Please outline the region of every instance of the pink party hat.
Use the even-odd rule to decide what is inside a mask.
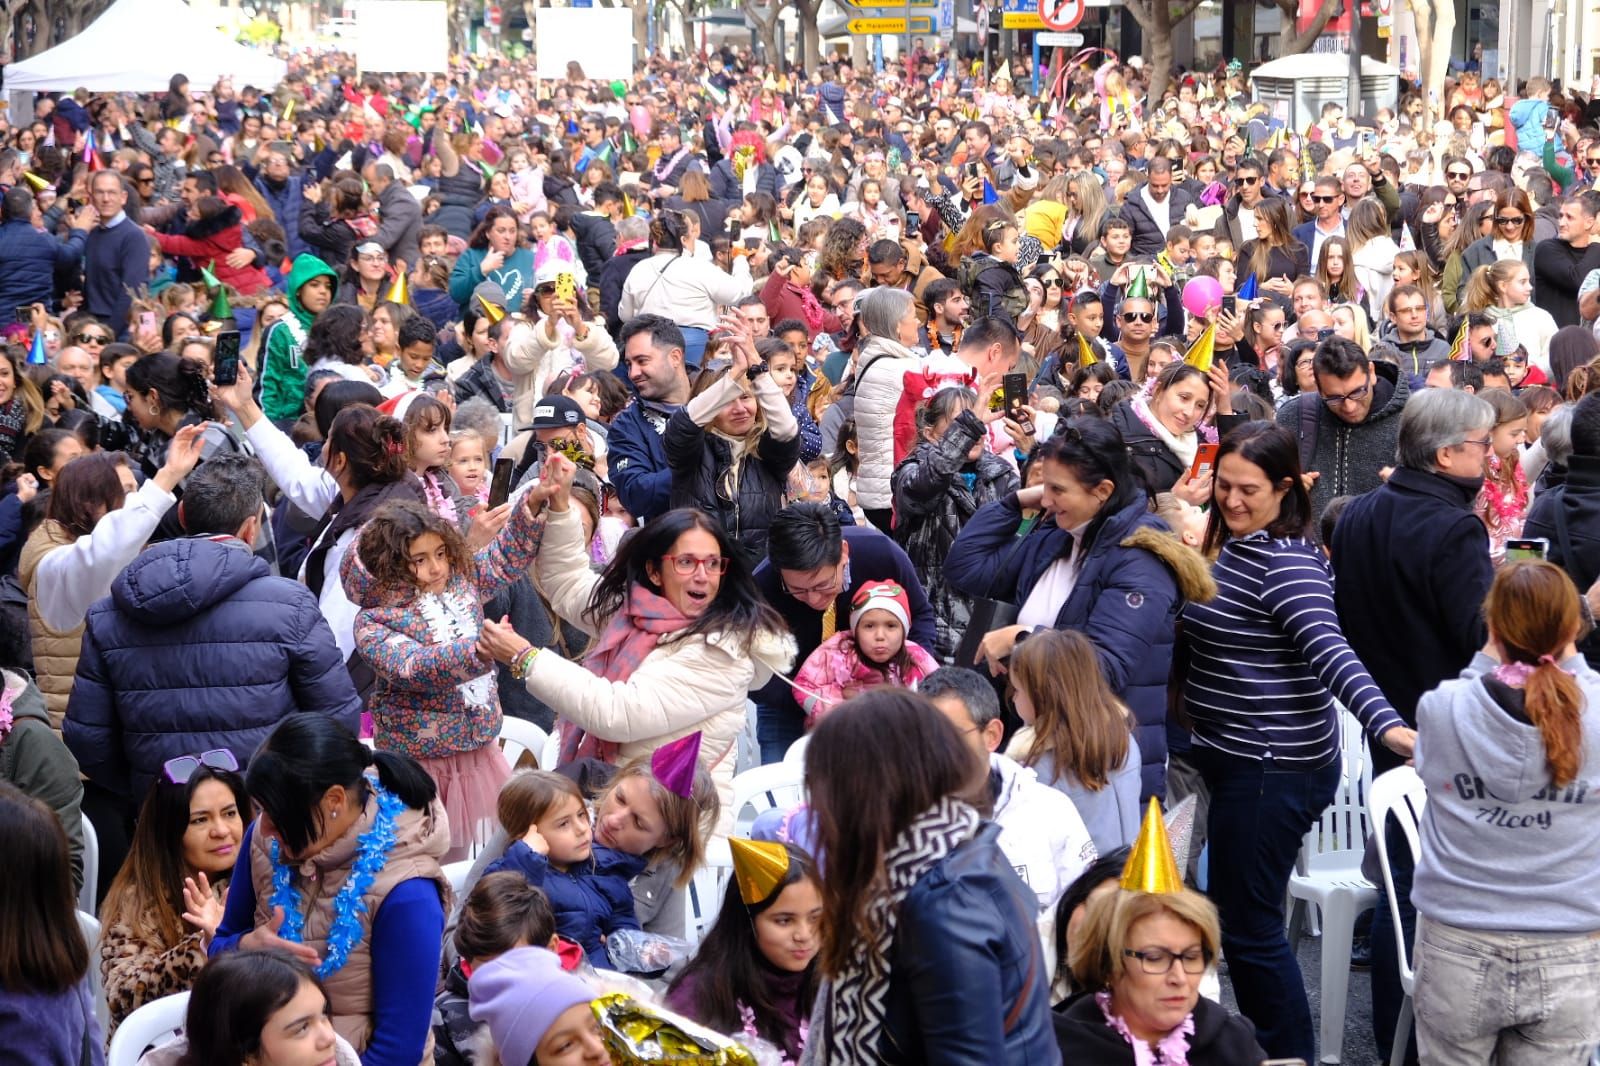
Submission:
[[[656,750],[651,756],[651,770],[663,787],[676,794],[686,798],[692,795],[695,774],[702,741],[702,733],[699,731],[664,745]]]

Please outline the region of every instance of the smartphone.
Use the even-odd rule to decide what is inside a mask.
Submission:
[[[746,237],[742,239],[743,246],[747,251],[753,251],[759,249],[761,242],[761,238],[757,237]]]
[[[567,272],[562,272],[557,275],[555,282],[555,295],[558,300],[568,303],[576,303],[576,286],[574,274]]]
[[[1230,315],[1237,315],[1237,296],[1233,295],[1226,295],[1222,297],[1221,308]]]
[[[979,163],[967,163],[965,167],[965,172],[968,178],[977,178],[980,173]]]
[[[1033,427],[1024,410],[1028,397],[1028,379],[1025,373],[1006,373],[1002,380],[1002,391],[1004,406],[1007,416],[1018,423],[1026,432],[1031,433]]]
[[[1560,113],[1553,109],[1548,109],[1542,124],[1547,131],[1552,131],[1558,127],[1560,119]]]
[[[1216,443],[1202,443],[1198,446],[1195,458],[1188,474],[1188,480],[1200,479],[1210,473],[1215,465],[1220,445]]]
[[[1319,342],[1334,336],[1335,332],[1334,328],[1322,328],[1317,330],[1316,334],[1316,338]]]
[[[515,464],[513,459],[503,456],[495,461],[487,504],[492,509],[500,506],[506,502],[509,497]]]
[[[1505,558],[1506,562],[1544,560],[1548,557],[1549,543],[1548,538],[1523,538],[1521,539],[1508,539],[1506,543]]]
[[[147,311],[140,313],[139,320],[141,331],[147,332],[154,331],[156,327],[156,317],[154,312]]]
[[[33,309],[32,305],[17,305],[15,309],[15,317],[17,322],[26,325],[31,324]]]
[[[921,221],[919,212],[914,211],[906,211],[907,228],[908,232],[916,232],[920,230],[920,225]]]
[[[219,385],[234,385],[238,379],[240,355],[240,331],[224,331],[216,334],[213,351],[213,381]]]

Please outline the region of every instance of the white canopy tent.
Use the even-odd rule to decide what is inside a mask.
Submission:
[[[220,76],[230,76],[237,88],[247,84],[266,90],[276,86],[286,75],[285,61],[237,43],[208,23],[207,17],[191,9],[183,0],[119,0],[78,35],[49,50],[3,69],[3,88],[8,92],[70,92],[82,86],[92,92],[164,92],[175,73],[184,73],[196,90],[207,91]]]

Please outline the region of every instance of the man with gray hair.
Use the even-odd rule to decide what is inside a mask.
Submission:
[[[385,163],[368,163],[363,176],[377,200],[380,223],[376,238],[394,262],[404,265],[407,269],[414,267],[420,255],[420,233],[423,221],[421,204],[396,177],[393,168]]]
[[[595,282],[599,293],[601,313],[605,316],[607,331],[614,336],[620,335],[623,323],[618,309],[624,284],[632,269],[651,255],[649,240],[649,224],[646,218],[633,214],[615,223],[615,251],[598,272]]]
[[[1098,856],[1093,840],[1072,800],[1055,788],[1038,780],[1034,772],[999,752],[1003,731],[999,701],[991,682],[971,669],[944,666],[927,676],[917,687],[958,731],[966,744],[990,766],[989,787],[993,803],[993,819],[1001,828],[1000,847],[1013,868],[1038,897],[1040,912],[1037,919],[1046,945],[1053,945],[1054,908],[1061,895]]]
[[[1494,407],[1475,395],[1452,389],[1428,389],[1410,398],[1399,421],[1396,466],[1383,485],[1350,501],[1336,523],[1330,544],[1338,619],[1352,649],[1406,724],[1414,729],[1419,697],[1461,672],[1487,640],[1481,609],[1493,578],[1487,531],[1472,509],[1483,482],[1495,419]],[[1379,901],[1371,933],[1374,1033],[1382,1059],[1388,1058],[1402,1000],[1393,926],[1387,902]],[[1409,900],[1410,862],[1395,865],[1395,886],[1409,943],[1414,930]],[[1374,777],[1399,765],[1405,760],[1376,744],[1370,754]],[[1391,855],[1410,856],[1405,848],[1391,846]]]

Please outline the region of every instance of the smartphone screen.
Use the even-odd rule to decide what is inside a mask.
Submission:
[[[1207,475],[1213,468],[1215,464],[1220,445],[1216,443],[1201,443],[1198,447],[1195,458],[1188,475],[1190,480],[1198,479]]]
[[[760,247],[761,241],[760,237],[744,237],[741,242],[746,250],[754,251]]]
[[[509,497],[515,464],[513,459],[503,457],[495,461],[487,505],[492,509],[500,506],[506,502]]]
[[[31,323],[33,309],[31,305],[18,305],[15,309],[15,317],[17,322],[25,325]]]
[[[1225,295],[1222,299],[1222,309],[1231,315],[1237,315],[1237,297],[1233,295]]]
[[[156,317],[154,312],[145,311],[141,313],[139,317],[140,325],[142,331],[153,331],[156,327]]]
[[[236,331],[224,331],[216,335],[213,354],[213,381],[219,385],[231,385],[236,383],[238,379],[240,352],[240,333]]]
[[[1506,543],[1505,560],[1509,562],[1522,561],[1537,561],[1547,559],[1549,542],[1547,538],[1526,538],[1524,539],[1508,539]]]
[[[1028,397],[1028,377],[1022,373],[1007,373],[1002,380],[1002,390],[1005,408],[1008,417],[1022,425],[1024,429],[1031,429],[1031,425],[1024,410]]]
[[[907,224],[907,230],[914,232],[919,230],[921,221],[919,212],[909,210],[906,214]]]

